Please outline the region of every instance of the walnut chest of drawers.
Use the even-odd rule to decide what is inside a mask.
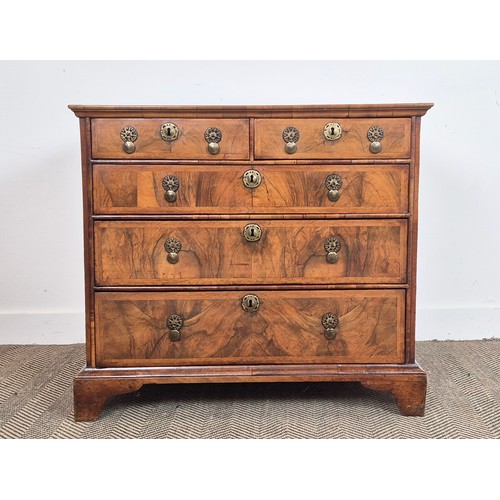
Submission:
[[[427,377],[415,360],[415,315],[418,181],[420,120],[432,104],[389,104],[383,105],[148,107],[69,106],[80,119],[83,175],[86,287],[86,327],[87,365],[74,381],[75,420],[81,421],[97,419],[109,397],[137,390],[144,384],[204,383],[230,382],[357,381],[369,388],[392,392],[402,415],[423,415]]]

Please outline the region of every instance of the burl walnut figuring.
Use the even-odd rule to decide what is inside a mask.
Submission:
[[[108,398],[140,389],[145,384],[248,382],[317,382],[356,381],[371,389],[392,392],[402,415],[424,415],[427,376],[415,361],[415,311],[420,119],[433,104],[198,107],[69,106],[80,119],[84,205],[87,365],[74,380],[74,420],[91,421],[100,415]]]

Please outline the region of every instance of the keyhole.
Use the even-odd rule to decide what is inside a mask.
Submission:
[[[332,126],[331,130],[331,134],[333,137],[334,133],[334,129]]]
[[[254,228],[251,228],[251,236],[254,237]]]
[[[167,127],[167,135],[170,136],[171,136],[171,128],[169,127]]]
[[[254,300],[250,299],[249,298],[248,303],[249,308],[252,308],[253,306],[253,301]]]
[[[254,177],[252,173],[250,177],[250,182],[253,183],[254,181]]]

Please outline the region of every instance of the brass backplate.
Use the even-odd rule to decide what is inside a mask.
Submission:
[[[333,329],[337,327],[339,323],[339,319],[337,315],[337,314],[329,312],[329,313],[324,314],[322,318],[322,326],[326,329]]]
[[[174,192],[178,190],[180,185],[179,179],[174,175],[168,175],[163,178],[162,183],[162,187],[167,191],[174,191]]]
[[[167,327],[170,329],[176,330],[180,330],[182,328],[183,324],[183,320],[181,316],[175,314],[170,316],[169,316],[167,320]]]
[[[296,143],[298,142],[300,138],[300,134],[298,129],[292,126],[288,127],[286,127],[283,131],[282,136],[283,140],[287,143]]]
[[[341,176],[335,173],[331,173],[333,174],[328,175],[325,181],[325,185],[328,190],[333,190],[338,191],[342,187],[343,183]]]
[[[222,139],[222,134],[221,130],[215,127],[211,127],[206,130],[204,135],[205,139],[208,143],[219,143]]]
[[[179,253],[182,248],[182,244],[180,240],[174,237],[170,237],[165,241],[164,246],[166,251],[170,253]]]
[[[377,125],[374,125],[369,128],[367,132],[367,137],[370,142],[379,142],[383,139],[384,135],[384,132],[382,127]]]
[[[132,143],[136,141],[138,137],[138,133],[136,129],[131,126],[127,126],[122,129],[120,133],[120,137],[123,142],[132,142]]]
[[[339,252],[339,251],[341,247],[341,243],[339,239],[335,237],[330,237],[325,240],[324,247],[327,252]]]

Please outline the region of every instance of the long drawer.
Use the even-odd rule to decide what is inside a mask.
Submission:
[[[96,165],[93,172],[94,192],[94,213],[99,214],[146,214],[281,213],[370,214],[405,214],[408,210],[408,165],[402,165],[248,165],[244,166],[178,165]]]
[[[268,292],[251,290],[247,292],[145,293],[97,293],[95,297],[96,315],[96,361],[100,367],[283,363],[403,363],[405,290],[382,290],[316,291],[282,291]],[[253,309],[258,308],[252,312],[247,312],[249,301],[248,296],[253,297]]]
[[[386,283],[403,283],[406,279],[406,258],[407,222],[404,218],[383,220],[307,220],[256,220],[249,224],[245,221],[100,221],[95,223],[95,276],[97,285],[158,285],[259,284]]]

